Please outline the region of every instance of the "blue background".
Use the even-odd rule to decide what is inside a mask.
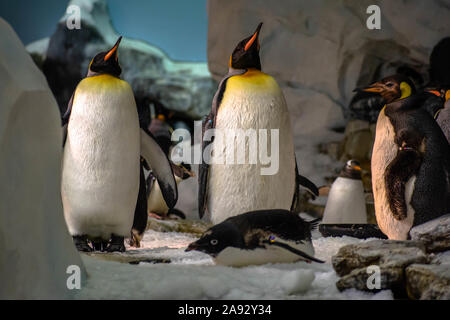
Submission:
[[[144,40],[160,48],[168,54],[172,59],[190,61],[207,61],[207,23],[206,0],[107,0],[112,21],[117,32],[124,36]],[[51,36],[54,31],[59,20],[65,12],[68,1],[60,0],[42,0],[38,1],[24,0],[0,0],[0,16],[10,23],[25,45],[42,38]]]

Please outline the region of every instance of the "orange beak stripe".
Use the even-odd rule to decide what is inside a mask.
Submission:
[[[259,31],[257,31],[257,33],[256,31],[250,40],[249,40],[245,46],[244,50],[247,51],[252,45],[257,38]]]
[[[105,55],[104,60],[105,61],[109,60],[114,53],[115,53],[119,46],[120,42],[122,38],[123,37],[119,37],[119,38],[113,48]]]
[[[383,89],[378,87],[371,87],[363,89],[360,91],[370,92],[379,93],[383,91]]]
[[[439,97],[441,96],[440,92],[435,90],[432,90],[428,91],[428,92],[433,94]]]

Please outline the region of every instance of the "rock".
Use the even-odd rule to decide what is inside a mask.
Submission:
[[[0,18],[0,106],[0,299],[61,299],[71,297],[74,292],[67,289],[66,282],[70,275],[65,272],[70,265],[80,266],[81,276],[85,280],[84,267],[69,235],[64,219],[60,193],[61,163],[62,152],[61,145],[62,137],[58,107],[44,76],[35,65],[14,31],[4,20]]]
[[[165,107],[190,119],[198,119],[209,112],[213,96],[217,88],[217,84],[211,77],[205,63],[194,63],[173,61],[161,50],[142,41],[124,37],[119,48],[119,59],[123,72],[121,77],[132,85],[137,102],[144,101],[148,98],[160,102]],[[78,82],[86,75],[90,61],[98,53],[112,47],[119,35],[113,27],[105,0],[71,0],[68,5],[78,5],[81,10],[81,29],[69,30],[66,25],[67,14],[61,18],[55,32],[50,39],[43,67],[44,72],[60,107],[61,112],[65,111],[68,102]],[[141,108],[149,108],[146,106],[137,106]]]
[[[450,300],[450,265],[448,262],[447,264],[435,265],[414,264],[406,268],[406,281],[407,291],[410,298],[427,300],[431,299]]]
[[[366,268],[371,265],[375,265],[386,268],[404,268],[413,263],[425,263],[430,260],[425,253],[425,248],[420,242],[410,241],[375,240],[357,244],[348,245],[341,248],[336,255],[332,257],[332,265],[336,272],[340,276],[344,276],[356,269]]]
[[[197,236],[201,236],[206,230],[213,225],[197,220],[161,220],[153,218],[149,218],[147,225],[147,230],[152,230],[160,232],[174,232],[189,233]]]
[[[415,227],[410,230],[411,239],[418,241],[421,241],[425,244],[427,252],[439,252],[446,251],[450,250],[450,213],[423,224]]]
[[[354,269],[350,274],[344,276],[336,282],[336,286],[338,290],[342,291],[353,288],[358,290],[365,291],[371,291],[374,289],[369,289],[368,284],[368,278],[373,273],[368,273],[366,268]],[[403,289],[404,277],[403,273],[403,268],[399,267],[380,267],[380,288],[375,290],[384,290],[389,289],[396,293],[400,293]]]

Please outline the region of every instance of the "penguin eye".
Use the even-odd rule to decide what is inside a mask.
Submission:
[[[394,86],[395,85],[391,82],[387,83],[386,86],[390,88]]]
[[[209,242],[213,245],[217,245],[218,244],[218,240],[217,239],[213,239]]]

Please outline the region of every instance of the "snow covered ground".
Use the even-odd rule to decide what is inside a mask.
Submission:
[[[271,264],[238,268],[216,266],[207,255],[197,252],[183,252],[187,245],[196,238],[188,234],[170,232],[163,233],[150,230],[146,232],[140,249],[128,248],[126,255],[144,255],[150,259],[159,259],[170,260],[170,263],[146,263],[132,264],[108,261],[84,255],[83,259],[88,273],[88,280],[77,295],[79,299],[269,299],[393,299],[391,291],[384,291],[374,294],[351,290],[342,293],[337,290],[335,284],[338,279],[331,265],[331,258],[341,246],[363,241],[351,237],[336,238],[324,238],[315,230],[313,234],[313,241],[316,251],[316,257],[327,262],[323,264],[298,262],[291,264]]]

